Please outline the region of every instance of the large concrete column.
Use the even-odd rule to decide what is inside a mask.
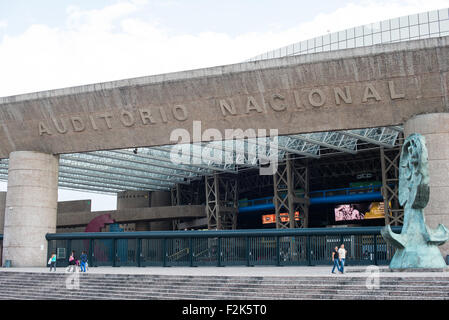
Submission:
[[[430,197],[429,202],[424,211],[426,223],[430,228],[435,228],[440,222],[449,228],[449,113],[434,113],[430,114],[425,114],[416,116],[407,121],[404,126],[405,137],[413,133],[417,133],[422,134],[425,138],[428,151],[428,166],[430,181],[429,180],[430,190]],[[440,249],[444,257],[449,254],[449,243],[445,243]]]
[[[56,227],[58,184],[58,156],[51,155],[38,152],[22,151],[10,153],[8,176],[8,183],[6,201],[3,249],[3,263],[7,260],[11,260],[13,267],[45,266],[47,255],[47,242],[45,238],[46,233],[56,233]]]
[[[4,232],[4,218],[6,199],[6,192],[0,192],[0,234],[3,234]]]

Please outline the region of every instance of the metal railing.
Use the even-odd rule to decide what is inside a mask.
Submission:
[[[48,254],[56,253],[58,265],[63,266],[67,265],[69,253],[73,250],[78,258],[83,250],[89,255],[89,266],[135,266],[139,267],[150,266],[189,266],[270,265],[278,266],[291,265],[331,265],[331,253],[334,247],[344,243],[347,251],[346,265],[387,265],[394,254],[394,248],[387,244],[380,234],[381,227],[359,227],[357,228],[330,228],[239,230],[205,231],[174,231],[128,232],[70,233],[47,234],[48,246]],[[401,227],[393,227],[394,232],[400,232]]]

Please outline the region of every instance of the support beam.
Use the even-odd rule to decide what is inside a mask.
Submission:
[[[293,138],[298,139],[306,142],[319,145],[326,148],[332,149],[346,153],[355,154],[358,152],[354,149],[350,149],[346,147],[341,145],[337,145],[329,143],[324,140],[324,141],[319,140],[308,137],[309,134],[305,134],[301,135],[293,135],[289,137]],[[337,132],[326,132],[323,134],[328,135],[339,135],[339,141],[344,140],[344,135],[340,134]]]
[[[273,201],[275,206],[276,228],[308,228],[309,194],[309,189],[310,171],[307,165],[295,166],[295,163],[290,154],[288,154],[285,163],[278,166],[278,170],[273,177],[274,195]],[[280,213],[288,212],[289,216],[289,221],[282,221]],[[295,219],[295,211],[299,210],[300,216],[299,224]],[[296,195],[295,190],[299,188],[303,189],[304,193]]]
[[[236,229],[237,223],[238,202],[237,181],[235,178],[225,177],[215,174],[214,175],[205,177],[206,205],[206,214],[208,221],[208,229],[210,230],[214,229],[219,230],[232,229]]]
[[[8,182],[8,189],[6,199],[5,221],[3,247],[3,263],[10,259],[13,267],[41,267],[46,266],[47,252],[47,242],[45,238],[46,233],[56,233],[57,198],[58,194],[58,156],[51,155],[38,152],[22,151],[11,152],[9,159]]]
[[[387,127],[382,127],[378,128],[374,128],[358,130],[353,130],[341,131],[342,134],[376,145],[386,148],[393,148],[397,137],[400,132],[396,129],[391,129]],[[377,133],[374,135],[378,138],[373,138],[373,134],[373,130],[380,131],[377,135]],[[384,142],[382,137],[387,137],[390,143]],[[361,131],[364,134],[360,134]]]
[[[399,163],[401,152],[402,142],[393,148],[387,149],[383,147],[380,148],[380,157],[382,173],[382,194],[384,199],[385,221],[385,225],[399,226],[403,224],[404,216],[404,211],[399,202]]]

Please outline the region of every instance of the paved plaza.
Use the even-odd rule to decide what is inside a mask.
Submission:
[[[167,275],[196,276],[242,276],[246,277],[251,276],[271,277],[275,276],[284,277],[304,276],[317,277],[329,276],[330,277],[336,277],[355,276],[366,277],[371,271],[364,266],[345,267],[346,274],[331,274],[331,266],[321,266],[305,267],[292,266],[276,267],[256,266],[254,267],[168,267],[164,268],[160,267],[144,267],[140,268],[132,267],[120,267],[116,268],[110,267],[98,267],[90,268],[88,273],[103,274],[122,274]],[[382,277],[449,277],[449,270],[437,272],[390,272],[386,266],[382,266],[378,268]],[[50,269],[46,268],[29,267],[31,268],[1,268],[0,272],[15,272],[48,273]],[[56,272],[59,273],[64,273],[66,268],[61,266]]]

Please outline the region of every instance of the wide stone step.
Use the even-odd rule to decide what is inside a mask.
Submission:
[[[219,300],[238,299],[267,299],[267,296],[257,295],[249,295],[237,294],[233,295],[223,294],[215,294],[203,295],[192,292],[180,294],[181,293],[159,293],[161,292],[142,294],[136,293],[127,295],[120,293],[95,293],[91,294],[87,292],[68,292],[61,294],[46,291],[43,295],[27,293],[23,294],[13,293],[1,293],[0,298],[12,298],[25,299],[26,297],[32,299],[137,299],[165,299],[169,298],[174,299],[198,299]],[[336,295],[325,293],[316,294],[312,293],[303,293],[305,294],[287,295],[276,297],[268,297],[271,299],[355,299],[359,300],[368,299],[382,300],[395,298],[406,299],[411,299],[413,300],[420,299],[415,296],[409,296],[405,297],[401,296],[396,296],[381,295],[371,296],[356,294],[346,294],[340,293]],[[425,298],[428,299],[447,299],[447,297],[436,296]]]
[[[198,277],[180,277],[176,276],[162,277],[157,276],[153,277],[116,277],[108,275],[89,274],[79,273],[80,278],[90,279],[93,281],[112,281],[126,283],[137,283],[163,281],[177,281],[184,282],[191,281],[213,283],[229,283],[235,281],[246,282],[251,281],[255,282],[262,281],[266,283],[281,284],[288,284],[294,282],[308,283],[333,282],[341,284],[348,283],[364,283],[367,277],[352,277],[340,276],[320,278],[302,277],[298,277],[286,279],[282,277],[276,278],[252,277],[213,277],[213,278],[197,276]],[[412,278],[414,279],[400,278],[380,277],[380,282],[397,283],[418,284],[434,284],[449,285],[449,278]],[[22,280],[26,279],[30,279],[42,281],[53,281],[58,278],[64,278],[70,273],[48,274],[37,274],[30,277],[30,274],[24,275],[17,275],[1,276],[3,274],[0,272],[0,280],[18,279]]]
[[[132,288],[132,290],[143,290],[161,288],[168,288],[174,290],[182,288],[188,288],[186,289],[196,288],[207,291],[222,290],[263,290],[269,292],[287,291],[320,290],[366,290],[366,284],[355,285],[351,284],[346,285],[330,284],[323,283],[319,284],[284,285],[274,284],[276,285],[261,283],[257,284],[253,283],[222,283],[218,286],[207,283],[199,283],[189,282],[183,283],[161,282],[135,285],[131,284],[119,284],[112,282],[106,283],[87,281],[84,279],[80,279],[80,287],[87,288],[94,290],[127,290],[127,288]],[[408,291],[439,292],[449,293],[449,286],[418,286],[396,285],[380,285],[380,289],[385,290]],[[41,282],[33,280],[20,281],[20,286],[25,287],[29,289],[35,287],[41,288],[46,287],[65,287],[65,280],[61,280],[48,282]],[[0,284],[3,288],[7,288],[16,284],[16,282],[0,282]]]
[[[67,290],[65,282],[70,273],[37,273],[15,272],[0,272],[0,299],[181,299],[234,300],[261,299],[353,299],[386,300],[449,299],[449,277],[384,277],[380,276],[380,289],[368,290],[365,283],[366,278],[343,275],[333,276],[305,277],[307,276],[289,277],[237,276],[216,277],[212,276],[142,275],[78,273],[80,284],[80,290]]]
[[[255,295],[267,298],[291,298],[301,296],[305,294],[336,295],[352,295],[376,297],[387,296],[394,296],[396,295],[414,297],[448,297],[448,292],[432,292],[410,291],[401,291],[397,290],[393,291],[379,290],[352,290],[323,288],[318,290],[311,289],[304,291],[281,291],[276,292],[272,291],[240,289],[241,290],[213,290],[206,292],[200,288],[192,287],[186,290],[185,288],[152,288],[144,291],[132,290],[128,290],[125,288],[115,288],[115,290],[111,290],[107,288],[94,288],[86,287],[79,290],[70,291],[64,288],[60,288],[51,290],[52,293],[58,293],[63,295],[80,293],[86,297],[96,297],[100,295],[105,296],[114,295],[135,297],[139,295],[157,294],[161,295],[173,293],[187,295],[195,294],[199,296],[207,297],[211,295],[223,295],[223,297],[230,297],[242,295],[249,296]],[[49,292],[47,288],[25,288],[18,285],[12,285],[3,288],[3,292],[13,292],[24,291],[27,293],[32,293],[39,297]]]

